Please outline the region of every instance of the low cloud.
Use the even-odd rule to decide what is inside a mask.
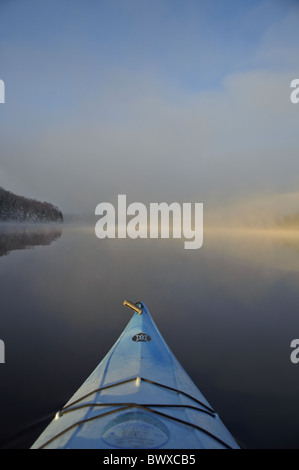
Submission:
[[[67,59],[63,50],[54,57],[49,52],[44,58],[38,48],[34,51],[13,45],[13,57],[26,57],[27,71],[30,64],[36,72],[22,78],[27,94],[16,79],[8,82],[8,94],[17,96],[18,100],[9,97],[5,105],[6,119],[2,119],[2,128],[0,168],[2,178],[1,185],[7,189],[26,196],[49,201],[59,206],[65,212],[93,212],[99,202],[116,202],[118,194],[127,194],[129,202],[203,202],[206,214],[237,207],[239,201],[267,198],[269,194],[278,200],[286,194],[295,193],[298,186],[298,159],[297,152],[299,141],[297,128],[299,107],[290,102],[290,81],[296,77],[297,69],[290,58],[283,68],[270,67],[269,63],[279,62],[281,50],[293,50],[288,40],[282,41],[280,50],[271,39],[276,31],[284,30],[295,22],[288,17],[265,31],[253,58],[259,66],[238,72],[227,74],[218,85],[198,92],[189,90],[166,77],[150,65],[135,70],[110,64],[97,68],[91,54],[81,55],[79,70],[74,55]],[[29,84],[33,74],[36,80]]]

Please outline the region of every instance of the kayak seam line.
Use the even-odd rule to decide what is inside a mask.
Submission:
[[[62,408],[61,412],[72,406],[82,400],[95,393],[97,393],[103,390],[134,381],[138,378],[143,381],[147,383],[153,384],[184,395],[185,396],[192,400],[193,400],[205,408],[210,412],[216,415],[216,413],[212,408],[201,402],[201,401],[185,392],[180,390],[148,379],[141,377],[132,377],[134,378],[127,379],[123,381],[107,385],[94,390],[72,402],[68,405]]]
[[[145,382],[153,384],[181,394],[192,400],[193,400],[202,406],[211,413],[213,413],[215,416],[216,414],[216,413],[212,408],[201,402],[201,401],[185,392],[163,384],[153,381],[152,381],[148,379],[142,378],[140,379],[145,381]]]
[[[73,424],[50,439],[40,446],[39,449],[42,449],[51,443],[55,440],[75,427],[84,424],[93,420],[101,418],[120,411],[124,411],[133,408],[139,408],[169,419],[176,421],[182,424],[187,425],[196,429],[211,437],[229,449],[232,449],[232,447],[221,439],[205,429],[197,425],[166,414],[158,411],[147,408],[142,405],[136,404],[130,404],[130,405],[118,408],[119,409],[109,411],[100,415],[97,415],[77,422]]]
[[[69,413],[85,407],[91,407],[89,408],[95,407],[124,406],[128,405],[133,406],[142,406],[147,408],[151,407],[156,408],[154,407],[175,408],[186,408],[202,412],[207,414],[216,419],[216,414],[207,410],[190,405],[178,404],[146,404],[140,403],[142,404],[128,402],[116,403],[96,403],[90,402],[92,403],[87,403],[70,408],[64,411],[58,412],[58,416],[60,417],[67,413]]]

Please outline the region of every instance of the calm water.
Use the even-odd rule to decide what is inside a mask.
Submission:
[[[66,224],[58,227],[0,227],[0,338],[5,342],[6,364],[0,364],[0,441],[2,448],[28,448],[53,416],[57,409],[61,408],[92,371],[114,343],[131,317],[131,312],[121,305],[125,298],[146,303],[167,342],[179,360],[235,437],[245,448],[299,448],[299,365],[290,361],[290,341],[299,336],[299,235],[270,232],[230,232],[204,231],[204,246],[198,250],[183,250],[183,240],[100,240],[96,238],[93,226]]]

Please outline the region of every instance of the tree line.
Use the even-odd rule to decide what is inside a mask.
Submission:
[[[25,197],[16,195],[0,187],[0,221],[36,222],[63,222],[63,217],[62,213],[57,207],[47,202],[42,202],[32,199],[25,198]]]

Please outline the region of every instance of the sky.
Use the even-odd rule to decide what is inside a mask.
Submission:
[[[0,0],[0,78],[5,82],[5,103],[0,105],[0,186],[17,194],[55,204],[65,213],[94,213],[96,205],[104,201],[116,203],[118,194],[126,194],[129,202],[197,202],[204,203],[204,211],[228,217],[234,213],[244,215],[245,211],[279,210],[283,213],[299,210],[299,134],[298,130],[299,106],[290,101],[290,82],[299,76],[299,1],[280,0],[101,0]]]

